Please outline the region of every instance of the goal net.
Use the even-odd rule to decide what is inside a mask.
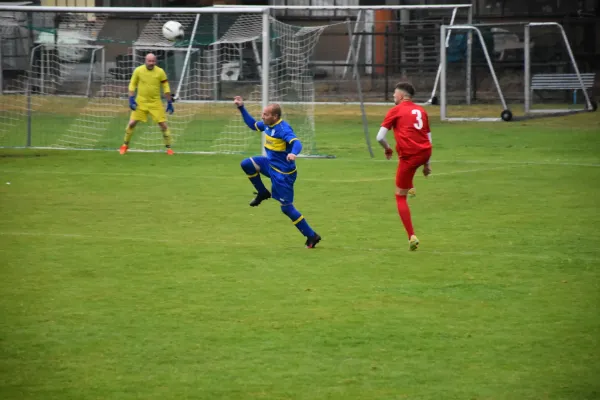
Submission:
[[[63,128],[70,111],[65,112],[64,103],[57,98],[76,95],[89,97],[92,93],[92,79],[101,75],[101,61],[104,54],[104,48],[92,43],[105,23],[106,17],[83,14],[49,14],[43,13],[27,15],[21,13],[3,14],[1,20],[6,24],[0,32],[0,38],[3,66],[3,89],[0,98],[0,146],[21,146],[32,145],[32,136],[27,134],[31,129],[40,128],[45,129],[49,126],[46,120],[53,119]],[[50,145],[44,141],[41,135],[39,145]],[[37,119],[28,118],[35,113]],[[11,73],[4,77],[6,71]]]
[[[133,70],[144,62],[146,54],[155,53],[157,64],[167,72],[172,93],[176,94],[175,113],[167,117],[177,152],[201,152],[220,153],[261,152],[261,135],[248,129],[232,102],[234,96],[243,95],[250,114],[259,119],[266,93],[269,101],[282,103],[285,118],[294,128],[304,145],[303,154],[317,155],[314,114],[315,93],[311,62],[314,49],[325,26],[291,26],[268,16],[268,28],[260,8],[239,12],[234,9],[216,9],[208,7],[184,13],[137,14],[127,13],[29,12],[25,27],[34,39],[28,69],[5,85],[8,89],[0,98],[0,146],[25,146],[82,149],[116,149],[121,144],[129,114],[128,101],[128,84]],[[148,123],[137,125],[131,144],[131,150],[152,151],[164,149],[162,137],[155,123],[149,118]],[[185,36],[181,41],[169,42],[162,35],[162,25],[169,20],[175,20],[183,25]],[[268,29],[268,59],[263,58],[263,29]],[[268,89],[263,83],[268,75]]]

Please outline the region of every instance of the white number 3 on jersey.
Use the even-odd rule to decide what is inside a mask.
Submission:
[[[413,115],[416,115],[416,120],[417,122],[413,124],[415,128],[419,130],[423,128],[423,124],[422,115],[421,111],[417,109],[413,109],[412,112]]]

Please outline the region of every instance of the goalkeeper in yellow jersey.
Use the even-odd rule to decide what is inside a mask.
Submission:
[[[135,69],[132,75],[129,86],[129,106],[132,110],[129,122],[127,126],[123,144],[120,148],[120,154],[125,154],[128,150],[133,131],[139,121],[147,122],[148,113],[161,129],[168,155],[172,155],[173,151],[171,145],[172,140],[169,129],[166,122],[166,113],[174,113],[173,100],[165,71],[156,65],[156,56],[150,52],[145,58],[145,64],[140,66]],[[166,112],[161,99],[161,87],[167,100]]]

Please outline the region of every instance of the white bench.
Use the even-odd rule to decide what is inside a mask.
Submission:
[[[579,80],[576,74],[552,73],[554,74],[536,74],[532,76],[531,87],[532,90],[577,90],[582,88]],[[585,89],[590,89],[594,87],[595,73],[580,73]]]
[[[576,104],[576,95],[577,91],[582,89],[581,83],[576,74],[572,73],[549,73],[547,74],[536,74],[532,76],[531,83],[531,89],[532,95],[535,90],[573,90],[573,103]],[[592,98],[590,89],[594,88],[595,73],[582,73],[580,74],[584,90],[588,91],[593,110],[595,111],[597,107],[597,103]]]

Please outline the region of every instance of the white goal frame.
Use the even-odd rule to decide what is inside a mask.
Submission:
[[[512,113],[509,109],[504,96],[494,69],[492,61],[480,29],[476,26],[472,25],[444,25],[440,27],[441,34],[440,39],[441,79],[440,80],[440,119],[443,121],[471,121],[490,122],[503,120],[509,122],[512,118]],[[499,117],[478,118],[468,117],[449,117],[447,109],[447,46],[446,35],[453,30],[462,30],[476,33],[480,43],[500,100],[503,110]],[[467,87],[470,87],[470,82],[467,80]],[[470,57],[467,63],[471,63]]]
[[[442,121],[479,121],[483,122],[500,121],[509,121],[513,120],[513,115],[506,101],[494,68],[490,52],[485,43],[479,27],[510,26],[518,26],[524,29],[523,45],[524,49],[524,117],[548,115],[569,114],[596,110],[597,104],[590,97],[587,91],[565,31],[560,23],[552,22],[510,22],[502,23],[452,25],[441,26],[441,42],[445,35],[449,35],[452,30],[466,30],[470,32],[475,32],[480,41],[483,52],[501,104],[503,109],[499,117],[486,117],[482,118],[464,117],[448,117],[447,76],[447,57],[446,50],[448,43],[440,43],[440,55],[442,70],[440,93],[440,116]],[[531,28],[545,26],[556,27],[559,31],[571,65],[577,78],[579,85],[578,89],[582,90],[585,100],[585,107],[578,109],[548,109],[532,110],[533,99],[531,85]],[[466,85],[470,87],[470,81]]]
[[[75,12],[83,14],[85,13],[114,14],[129,14],[133,13],[140,14],[185,14],[196,15],[204,13],[217,14],[232,14],[237,13],[262,14],[262,30],[261,34],[262,44],[262,59],[266,66],[270,57],[270,11],[269,7],[253,6],[219,7],[218,6],[193,8],[189,7],[172,8],[158,7],[154,8],[118,7],[80,7],[50,6],[22,6],[0,5],[0,12],[46,13],[70,13]],[[269,68],[262,68],[261,79],[261,101],[262,107],[266,107],[269,102]],[[31,143],[31,90],[27,90],[28,116],[28,125],[27,139],[28,147]],[[265,137],[263,132],[261,141],[264,153],[264,147]],[[186,58],[187,61],[189,53]]]
[[[560,23],[552,22],[539,22],[535,23],[529,23],[524,26],[524,41],[525,45],[524,52],[524,108],[525,115],[542,115],[544,114],[549,115],[564,114],[588,111],[594,111],[595,108],[589,96],[580,72],[571,47],[568,38],[564,29]],[[530,49],[531,37],[531,27],[552,26],[557,28],[560,32],[563,43],[568,53],[571,64],[577,77],[585,99],[585,108],[581,109],[554,109],[532,110],[533,99],[531,85],[531,53]]]

